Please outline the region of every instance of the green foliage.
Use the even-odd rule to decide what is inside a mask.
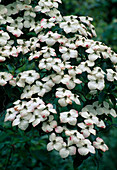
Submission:
[[[98,35],[96,39],[97,40],[101,41],[110,46],[116,53],[117,51],[117,14],[116,9],[117,5],[117,1],[115,0],[83,0],[85,1],[79,0],[63,0],[63,5],[61,6],[61,10],[62,10],[64,15],[76,15],[89,16],[93,18],[94,20],[94,22],[93,23],[96,29],[97,35]]]

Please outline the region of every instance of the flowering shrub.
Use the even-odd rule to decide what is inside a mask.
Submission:
[[[17,88],[19,91],[16,101],[13,101],[13,105],[9,108],[6,111],[5,121],[12,121],[12,126],[16,126],[23,130],[27,130],[32,126],[38,129],[41,136],[48,135],[47,148],[48,151],[57,150],[62,158],[66,158],[70,155],[74,155],[75,165],[81,155],[83,160],[94,153],[108,150],[108,146],[104,142],[98,135],[101,130],[107,128],[111,123],[111,118],[117,116],[115,109],[116,103],[116,92],[117,88],[116,84],[117,76],[117,54],[109,47],[99,41],[95,41],[91,38],[96,35],[94,27],[91,23],[93,19],[91,17],[77,16],[62,16],[58,9],[58,5],[62,0],[41,0],[37,1],[25,0],[17,0],[9,3],[1,0],[0,11],[0,64],[1,68],[0,77],[0,85],[7,88],[11,87],[14,92]]]

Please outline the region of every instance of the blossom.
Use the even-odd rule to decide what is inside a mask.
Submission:
[[[61,14],[60,11],[55,8],[51,9],[48,13],[48,15],[51,17],[55,17],[56,21],[62,21],[62,19],[63,19]]]
[[[51,56],[56,56],[55,49],[45,46],[44,47],[43,46],[41,51],[42,53],[44,58],[49,58]]]
[[[39,79],[40,76],[39,73],[38,73],[34,70],[27,70],[29,71],[25,71],[19,74],[18,75],[16,81],[17,81],[17,85],[20,87],[24,87],[25,85],[25,83],[32,84],[35,80]]]
[[[96,139],[97,140],[93,142],[93,146],[98,149],[100,149],[104,152],[109,149],[108,148],[108,147],[101,138],[97,137]]]
[[[76,153],[76,147],[74,146],[68,146],[64,141],[62,148],[63,149],[60,149],[59,153],[62,158],[65,158],[69,156],[70,155],[75,155]]]
[[[117,80],[117,73],[111,69],[106,69],[107,73],[107,79],[108,81],[112,81]]]
[[[78,114],[78,112],[76,110],[72,109],[68,112],[64,112],[60,113],[60,119],[62,123],[69,123],[71,125],[76,125]]]
[[[77,26],[78,22],[76,21],[72,21],[74,22],[66,21],[68,22],[64,22],[60,23],[60,28],[63,28],[66,33],[75,32],[77,32],[78,27]]]
[[[42,128],[42,130],[48,133],[49,132],[53,131],[53,129],[57,127],[57,123],[54,119],[54,116],[52,115],[50,115],[48,121],[43,123]]]
[[[95,67],[93,71],[92,69],[92,72],[88,75],[88,79],[90,80],[88,84],[89,89],[92,90],[96,89],[101,90],[103,90],[104,86],[105,88],[104,75],[105,73],[101,68]]]
[[[3,46],[7,44],[7,42],[10,38],[10,37],[8,33],[1,30],[0,31],[0,45]]]
[[[35,22],[34,18],[29,15],[27,16],[22,17],[24,18],[23,26],[26,28],[30,28],[31,26],[35,24]]]
[[[66,90],[63,88],[59,88],[57,89],[58,91],[56,93],[56,97],[61,99],[58,100],[58,103],[63,107],[67,106],[68,104],[72,104],[72,100],[73,101],[77,104],[80,105],[80,101],[79,98],[78,100],[79,96],[72,93],[71,92],[70,90]]]
[[[16,8],[17,2],[14,2],[7,5],[7,14],[8,16],[13,15],[18,13],[18,9]]]
[[[11,19],[13,18],[10,18],[11,22],[10,26],[12,27],[16,27],[21,30],[22,30],[23,26],[23,22],[22,24],[23,18],[19,17],[16,18],[16,19],[12,21]]]
[[[29,123],[32,123],[33,127],[37,126],[39,123],[46,120],[46,118],[43,118],[41,115],[39,110],[37,109],[35,109],[31,117],[30,118]]]
[[[62,57],[64,61],[69,60],[71,58],[77,58],[78,54],[78,52],[77,51],[72,49],[68,49],[65,47],[61,46],[60,48],[59,46],[59,50],[62,54],[62,56],[60,57]]]
[[[15,118],[18,112],[19,111],[17,111],[13,108],[9,108],[11,109],[7,109],[7,112],[5,116],[5,121],[4,119],[5,122],[9,120],[9,121],[13,121]]]
[[[83,108],[81,112],[78,113],[81,115],[84,119],[85,117],[84,123],[85,121],[86,125],[90,125],[95,124],[98,122],[98,117],[96,116],[95,115],[84,108]]]
[[[49,138],[50,142],[50,143],[47,144],[47,150],[50,151],[54,149],[58,151],[62,148],[63,140],[63,138],[58,136],[57,137],[55,133],[52,133]]]
[[[69,145],[76,144],[82,139],[84,139],[84,136],[76,130],[71,130],[65,129],[65,132],[66,136],[69,136],[68,141],[68,143]]]
[[[14,36],[19,37],[24,33],[18,28],[16,27],[7,26],[7,31],[11,32]]]
[[[92,145],[90,141],[87,139],[83,139],[82,141],[81,139],[77,145],[78,147],[78,151],[80,155],[88,155],[86,154],[91,153],[95,154],[95,149]]]
[[[31,53],[30,52],[29,60],[30,62],[30,60],[39,58],[42,53],[39,51],[38,52],[36,51]]]
[[[29,115],[26,116],[22,118],[21,115],[17,115],[19,116],[16,116],[16,120],[15,118],[12,124],[12,126],[17,126],[17,124],[19,128],[23,130],[26,130],[29,125],[28,118],[29,120]]]
[[[7,84],[7,81],[11,80],[13,78],[12,74],[5,72],[0,72],[0,85],[3,86]]]
[[[30,50],[34,52],[31,53],[38,53],[36,54],[40,53],[41,55],[40,51],[36,51],[37,50],[35,49],[40,47],[39,39],[35,37],[32,37],[32,39],[31,37],[29,41],[25,41],[26,46],[29,47]],[[35,51],[33,51],[34,49]]]
[[[94,129],[94,125],[90,124],[80,123],[78,123],[78,126],[82,129],[81,132],[86,139],[89,135],[90,137],[90,133],[94,135],[96,135],[96,130]]]
[[[54,18],[47,19],[43,18],[41,21],[41,28],[50,28],[56,25],[53,23],[55,22],[55,18],[53,17]]]
[[[92,62],[88,60],[85,62],[81,62],[78,66],[78,70],[79,68],[82,72],[86,72],[85,71],[89,73],[91,73],[91,71],[90,67],[94,66],[94,62]]]

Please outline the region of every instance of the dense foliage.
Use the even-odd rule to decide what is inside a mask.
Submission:
[[[91,160],[98,166],[98,160],[108,148],[101,137],[101,133],[113,126],[112,117],[116,118],[116,114],[117,68],[117,55],[111,48],[99,41],[92,40],[92,36],[97,36],[94,27],[91,23],[93,19],[90,17],[72,16],[62,16],[57,7],[61,0],[51,1],[42,0],[38,1],[24,0],[10,2],[1,1],[0,10],[1,8],[0,17],[0,40],[0,86],[1,94],[0,98],[1,102],[1,124],[0,128],[1,132],[1,157],[3,158],[0,164],[1,169],[60,169],[72,169],[81,165],[84,169],[82,162],[86,159]],[[55,163],[60,161],[60,164]],[[53,156],[55,159],[53,162]],[[12,123],[6,121],[11,121]]]
[[[78,15],[89,16],[93,16],[94,21],[94,25],[98,36],[97,36],[96,40],[100,40],[105,43],[112,47],[112,49],[116,51],[117,52],[117,15],[116,8],[117,4],[117,0],[84,0],[86,1],[78,0],[63,0],[63,4],[61,7],[61,9],[65,15],[71,15],[69,14]]]

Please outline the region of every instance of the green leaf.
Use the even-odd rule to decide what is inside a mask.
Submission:
[[[33,62],[34,63],[30,63],[27,61],[23,66],[19,68],[15,71],[17,74],[24,71],[31,70],[35,69],[35,63]]]
[[[109,96],[114,106],[116,105],[116,98],[113,96],[115,95],[109,94]]]
[[[102,103],[105,99],[107,94],[103,91],[99,93],[98,97],[99,103]]]

